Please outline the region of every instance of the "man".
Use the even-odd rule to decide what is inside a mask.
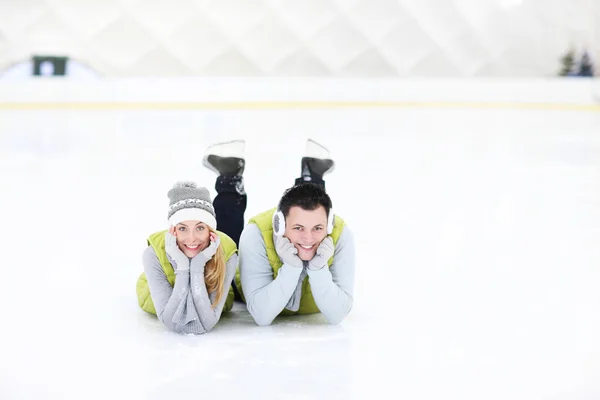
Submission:
[[[307,152],[302,161],[302,173],[293,186],[285,192],[276,208],[272,208],[253,217],[239,235],[225,231],[232,238],[239,237],[239,272],[235,280],[236,296],[245,302],[248,310],[258,325],[270,325],[278,315],[296,315],[322,313],[329,323],[336,324],[342,321],[352,308],[355,264],[355,252],[353,236],[345,222],[333,212],[331,199],[326,192],[323,176],[334,169],[334,163],[327,150],[310,139],[307,144]],[[205,158],[205,165],[220,174],[216,184],[218,194],[214,204],[218,217],[228,211],[227,219],[236,221],[235,226],[239,228],[246,202],[246,192],[242,191],[243,147],[241,140],[212,146]],[[227,199],[227,204],[221,203],[219,196]]]
[[[242,289],[249,311],[258,325],[268,325],[279,315],[308,314],[321,312],[329,323],[336,324],[342,321],[352,308],[355,260],[352,234],[341,218],[334,216],[330,199],[323,187],[313,183],[302,183],[287,190],[281,199],[278,208],[266,211],[252,218],[240,237],[239,262]]]

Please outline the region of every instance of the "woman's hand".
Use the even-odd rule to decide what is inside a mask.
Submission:
[[[168,257],[169,257],[172,264],[174,263],[177,271],[189,270],[190,266],[190,262],[189,258],[185,255],[179,247],[176,240],[175,232],[175,228],[171,227],[168,232],[165,233],[165,249]]]

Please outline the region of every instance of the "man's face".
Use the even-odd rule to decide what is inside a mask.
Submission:
[[[297,249],[299,258],[305,261],[311,260],[314,256],[319,245],[327,235],[327,216],[325,208],[321,206],[311,211],[305,210],[298,206],[294,206],[290,208],[289,213],[286,218],[286,229],[284,234]]]

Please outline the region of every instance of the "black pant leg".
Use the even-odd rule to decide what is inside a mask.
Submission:
[[[238,175],[233,176],[218,176],[215,186],[217,194],[213,202],[215,210],[218,230],[223,232],[232,238],[238,247],[241,234],[244,227],[244,215],[247,204],[247,196],[243,187],[243,177]]]
[[[215,186],[217,194],[213,202],[215,210],[218,230],[228,235],[235,243],[239,249],[239,241],[244,225],[244,215],[247,204],[247,196],[244,189],[242,176],[236,175],[234,176],[218,176]],[[243,301],[234,278],[232,285],[234,292],[234,300]]]

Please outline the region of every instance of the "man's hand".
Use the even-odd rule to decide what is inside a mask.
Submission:
[[[328,235],[320,244],[317,250],[315,255],[309,262],[309,270],[317,270],[321,269],[327,265],[329,259],[333,256],[335,248],[332,237]]]
[[[279,256],[283,262],[294,267],[299,268],[303,268],[303,262],[298,256],[298,251],[295,246],[291,243],[289,239],[284,236],[280,237],[276,237],[275,245],[276,251]]]

